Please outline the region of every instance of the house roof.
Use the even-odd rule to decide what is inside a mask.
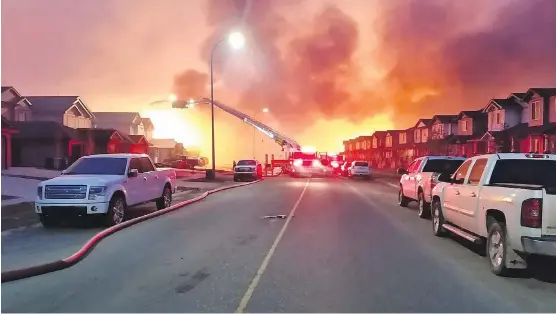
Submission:
[[[32,105],[26,97],[24,97],[12,86],[2,86],[1,91],[3,93],[7,91],[13,91],[16,97],[15,100],[14,100],[9,103],[18,103],[22,101],[24,99],[28,107]]]
[[[141,118],[142,121],[145,128],[154,127],[154,124],[153,124],[151,119],[149,118]]]
[[[33,111],[39,113],[49,113],[58,114],[62,115],[77,102],[81,104],[86,113],[94,117],[92,113],[82,101],[79,96],[28,96],[24,97],[33,105]]]
[[[129,135],[128,137],[131,139],[134,144],[138,144],[139,143],[143,140],[145,143],[149,144],[145,136],[141,135]]]
[[[485,116],[482,109],[478,110],[472,111],[462,111],[458,114],[457,118],[458,120],[462,118],[464,114],[465,115],[473,118],[481,117]]]
[[[405,131],[403,130],[388,130],[387,129],[386,134],[394,135],[399,133],[400,132]]]
[[[136,118],[140,116],[138,112],[94,112],[96,119],[101,121],[104,120],[119,123],[127,123],[131,124]]]
[[[432,117],[432,122],[439,121],[442,123],[449,123],[454,121],[457,119],[458,115],[436,115]]]
[[[419,119],[415,125],[414,127],[416,127],[421,123],[425,124],[426,127],[429,127],[431,124],[433,120],[434,119]]]
[[[94,129],[78,129],[77,131],[79,135],[82,139],[91,139],[97,142],[107,142],[115,137],[121,141],[131,143],[132,141],[127,135],[114,129],[106,128],[107,129],[96,128]]]
[[[508,97],[508,99],[512,99],[514,97],[518,97],[516,98],[523,99],[526,95],[528,93],[511,93]]]
[[[10,86],[3,86],[2,85],[1,90],[2,93],[14,87]]]
[[[52,121],[31,121],[29,122],[14,122],[14,127],[19,130],[19,134],[15,135],[14,138],[31,139],[74,139],[79,138],[75,130]]]
[[[530,88],[527,92],[523,99],[526,101],[528,101],[534,92],[538,94],[542,97],[544,98],[554,96],[556,95],[556,88]]]
[[[387,131],[375,131],[372,136],[373,137],[385,137],[387,133]]]
[[[178,143],[178,142],[173,139],[153,139],[150,141],[153,146],[159,148],[170,148],[174,149]]]
[[[513,99],[491,99],[491,100],[485,109],[487,109],[493,102],[501,108],[506,110],[509,109],[519,110],[523,110],[523,107]]]

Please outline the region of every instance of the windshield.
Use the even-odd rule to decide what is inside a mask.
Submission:
[[[256,165],[256,161],[252,160],[241,160],[239,161],[238,161],[237,165],[240,166],[244,166],[248,165],[250,166],[254,166]]]
[[[316,153],[310,153],[294,152],[292,155],[293,159],[302,159],[307,160],[312,159],[316,159]]]
[[[537,160],[531,159],[515,160],[508,159],[506,160],[498,160],[495,165],[490,181],[491,184],[504,183],[535,185],[541,185],[547,187],[556,187],[556,161],[552,160]]]
[[[367,162],[355,162],[354,166],[363,167],[367,167],[369,166]]]
[[[457,160],[437,159],[427,160],[422,172],[436,172],[453,174],[461,165],[465,160]]]
[[[82,158],[77,161],[73,164],[65,171],[64,175],[126,175],[127,158],[100,158]]]

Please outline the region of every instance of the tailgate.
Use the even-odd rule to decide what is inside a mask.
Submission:
[[[556,194],[554,190],[548,192],[548,194],[546,190],[544,192],[542,212],[542,235],[556,235]]]

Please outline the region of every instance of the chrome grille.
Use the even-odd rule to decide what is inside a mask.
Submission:
[[[45,199],[85,199],[87,192],[87,185],[47,185],[45,188]]]

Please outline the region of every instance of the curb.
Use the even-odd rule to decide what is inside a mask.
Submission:
[[[205,199],[208,195],[222,191],[249,185],[263,181],[263,179],[260,180],[229,186],[219,188],[208,191],[192,199],[184,201],[161,210],[123,222],[119,224],[106,229],[98,233],[90,239],[75,253],[69,257],[51,262],[24,268],[5,271],[1,273],[1,282],[4,283],[46,274],[52,272],[59,271],[71,267],[75,265],[87,257],[101,240],[119,231],[149,219],[157,217],[176,210],[188,205],[199,201]]]

